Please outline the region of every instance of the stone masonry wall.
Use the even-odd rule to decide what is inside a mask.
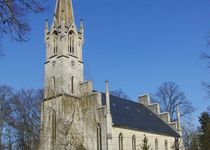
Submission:
[[[97,117],[98,113],[96,108],[98,108],[100,104],[97,98],[98,94],[93,94],[89,95],[85,95],[78,99],[78,98],[66,96],[62,96],[48,100],[44,101],[42,108],[42,124],[41,128],[42,132],[41,139],[41,145],[40,150],[62,150],[66,149],[77,150],[96,150],[97,143],[96,142],[96,133]],[[55,111],[56,117],[52,116]]]

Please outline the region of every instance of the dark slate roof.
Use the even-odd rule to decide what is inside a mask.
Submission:
[[[113,126],[126,128],[155,133],[160,134],[167,135],[175,137],[179,137],[179,134],[167,124],[145,106],[142,104],[133,101],[110,95],[110,103],[111,109],[110,107],[112,117],[113,125]],[[105,95],[106,94],[102,93],[102,105],[106,105],[106,100]]]

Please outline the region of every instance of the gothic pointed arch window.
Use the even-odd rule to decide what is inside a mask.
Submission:
[[[74,53],[75,47],[75,40],[73,36],[72,43],[72,52],[74,55],[75,51]]]
[[[58,37],[58,33],[55,31],[53,34],[53,51],[54,55],[57,54],[57,43]]]
[[[119,142],[119,150],[123,150],[123,135],[124,134],[120,133],[118,138]]]
[[[53,89],[55,92],[55,77],[53,77]]]
[[[169,141],[165,140],[165,150],[168,150],[168,142]]]
[[[101,124],[99,123],[97,123],[97,150],[102,150],[102,141],[101,128]]]
[[[56,113],[54,109],[52,112],[52,144],[54,145],[56,142]]]
[[[158,139],[156,137],[155,142],[155,150],[158,150]]]
[[[134,134],[132,137],[132,150],[136,150],[136,136]]]
[[[68,35],[68,50],[71,54],[71,44],[72,38],[72,34],[71,31]]]
[[[73,95],[74,91],[74,76],[72,76],[71,79],[71,92]]]
[[[73,31],[70,31],[68,35],[68,51],[73,54],[75,53],[75,35]]]
[[[56,81],[55,77],[53,77],[52,86],[53,93],[55,96],[56,90]]]

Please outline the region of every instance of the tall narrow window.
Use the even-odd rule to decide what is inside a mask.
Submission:
[[[156,137],[155,142],[155,150],[158,150],[158,139]]]
[[[71,80],[71,92],[73,95],[74,91],[74,77],[72,75]]]
[[[53,77],[52,82],[52,93],[54,97],[55,95],[55,77]]]
[[[118,139],[119,137],[119,150],[123,150],[123,135],[124,134],[120,133]]]
[[[56,114],[55,110],[53,110],[52,115],[52,144],[54,145],[56,142]]]
[[[74,42],[75,42],[73,37],[72,42],[72,52],[74,55],[74,45],[75,47]]]
[[[165,140],[165,150],[168,150],[168,142],[169,141]]]
[[[68,35],[68,51],[73,54],[74,54],[75,50],[75,35],[73,31],[70,31]]]
[[[57,36],[58,36],[57,32],[54,32],[53,35],[53,45],[54,55],[57,54]]]
[[[72,37],[72,32],[70,32],[68,36],[68,50],[71,54],[71,49]]]
[[[136,150],[136,137],[137,136],[133,135],[132,140],[132,150]]]
[[[102,150],[102,142],[101,131],[101,127],[100,123],[97,123],[97,150]]]

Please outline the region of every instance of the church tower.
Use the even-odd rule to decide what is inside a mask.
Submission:
[[[45,88],[44,95],[45,99],[55,97],[61,95],[69,95],[73,96],[78,97],[80,93],[79,88],[80,85],[83,81],[83,68],[82,49],[84,42],[84,32],[83,23],[81,19],[80,30],[78,31],[75,23],[73,9],[71,0],[57,0],[56,5],[54,18],[50,30],[48,25],[48,21],[46,21],[45,30],[46,57],[45,68]]]
[[[81,149],[81,147],[91,147],[89,149],[94,149],[94,141],[83,138],[88,136],[92,137],[95,129],[90,127],[90,122],[85,121],[85,119],[93,121],[95,118],[95,109],[96,102],[90,99],[88,95],[92,95],[92,81],[83,81],[83,63],[82,52],[84,41],[84,33],[83,22],[81,19],[79,30],[77,29],[74,18],[74,14],[72,4],[72,0],[56,0],[55,12],[51,27],[50,28],[46,20],[45,29],[46,60],[45,63],[44,98],[41,108],[40,150],[44,150]],[[90,115],[94,119],[89,119]],[[90,114],[86,112],[92,112]]]

